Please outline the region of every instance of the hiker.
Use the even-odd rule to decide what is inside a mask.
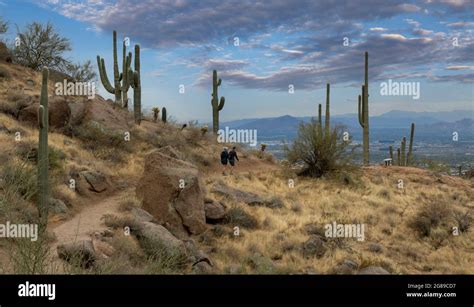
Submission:
[[[221,153],[221,162],[223,166],[223,175],[227,175],[226,174],[227,165],[229,157],[228,149],[227,147],[223,147],[223,151]]]
[[[233,170],[235,165],[235,158],[238,162],[239,160],[239,159],[236,152],[236,147],[234,146],[230,152],[229,151],[228,158],[229,162],[231,166],[231,174],[233,174]]]

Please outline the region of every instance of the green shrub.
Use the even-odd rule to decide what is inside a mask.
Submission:
[[[315,119],[308,123],[301,123],[299,127],[298,134],[291,147],[285,146],[286,157],[290,164],[302,166],[299,175],[315,177],[320,177],[324,174],[338,170],[345,170],[350,166],[350,162],[355,146],[349,151],[350,141],[343,141],[343,127],[338,126],[331,129],[328,134],[321,128]]]

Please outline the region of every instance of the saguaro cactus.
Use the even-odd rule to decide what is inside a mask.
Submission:
[[[38,207],[40,226],[43,231],[46,228],[48,217],[49,186],[48,173],[49,160],[48,155],[48,130],[49,126],[48,109],[48,79],[49,71],[45,67],[42,72],[42,85],[40,103],[38,114],[39,135],[37,176],[38,192]]]
[[[211,102],[213,113],[213,131],[216,135],[219,129],[219,111],[221,111],[224,106],[225,101],[225,97],[222,96],[219,102],[218,93],[218,87],[222,84],[222,80],[217,78],[217,71],[213,69],[213,87],[212,98]]]
[[[369,144],[369,117],[368,98],[369,94],[368,93],[369,90],[368,85],[368,52],[365,52],[365,83],[362,87],[362,96],[359,95],[358,100],[358,113],[359,123],[363,130],[363,160],[365,165],[368,165],[370,163]]]
[[[163,107],[162,110],[162,122],[165,123],[167,122],[167,112],[166,107]]]
[[[133,104],[135,123],[140,125],[142,117],[141,108],[141,92],[140,69],[140,49],[139,45],[135,45],[134,72],[129,68],[127,75],[130,84],[134,91],[134,99]]]
[[[400,148],[397,148],[397,165],[400,166],[401,166],[401,155]]]
[[[401,164],[402,166],[406,166],[406,137],[403,137],[402,141],[401,142]]]
[[[109,80],[106,72],[105,63],[104,59],[97,55],[97,60],[99,71],[101,81],[105,89],[110,93],[115,95],[115,103],[120,104],[125,108],[128,107],[128,102],[127,93],[130,86],[129,79],[127,75],[129,71],[131,61],[132,53],[126,54],[126,45],[124,40],[123,43],[123,62],[122,73],[119,72],[117,53],[116,35],[116,31],[113,31],[113,54],[114,86],[112,86]]]
[[[391,146],[389,146],[390,159],[392,159],[392,164],[393,162],[393,147]]]
[[[327,83],[326,92],[326,101],[325,120],[325,132],[327,136],[330,135],[330,85],[331,84]]]
[[[410,138],[408,154],[407,159],[406,165],[411,165],[413,161],[413,149],[414,133],[415,125],[413,122],[411,125]]]

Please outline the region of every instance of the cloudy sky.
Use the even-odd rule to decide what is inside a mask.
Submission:
[[[304,116],[316,114],[317,103],[323,103],[325,98],[325,83],[331,82],[332,114],[357,113],[357,99],[363,79],[364,50],[369,52],[370,108],[372,116],[392,110],[437,111],[464,109],[473,111],[474,79],[474,0],[422,0],[416,1],[340,0],[270,0],[266,1],[248,0],[160,0],[16,1],[0,0],[0,15],[10,23],[9,38],[15,37],[15,24],[21,28],[31,21],[52,22],[60,33],[71,40],[74,50],[67,55],[74,60],[95,60],[97,53],[105,58],[110,77],[112,73],[112,31],[117,30],[119,37],[129,37],[132,44],[140,44],[142,48],[142,103],[147,107],[166,106],[169,114],[180,120],[210,121],[211,108],[210,99],[212,69],[216,69],[223,81],[218,94],[226,97],[226,104],[221,114],[222,120],[285,115]],[[380,85],[390,79],[397,82],[420,82],[420,100],[408,96],[381,96]],[[114,98],[101,88],[100,93],[107,98]],[[184,85],[185,93],[178,92],[180,85]],[[294,86],[294,93],[289,93],[289,85]]]

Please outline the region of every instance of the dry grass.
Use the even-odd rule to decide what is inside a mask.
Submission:
[[[314,271],[321,273],[331,273],[340,262],[347,259],[355,260],[360,268],[372,265],[380,265],[395,274],[436,273],[444,274],[457,273],[474,273],[473,234],[469,226],[472,222],[466,206],[474,201],[474,191],[472,182],[457,179],[444,193],[433,183],[437,178],[430,177],[429,173],[394,168],[392,172],[381,173],[378,169],[364,169],[360,187],[337,184],[331,178],[315,180],[298,178],[293,189],[288,187],[287,178],[276,173],[262,173],[251,176],[223,177],[227,184],[257,193],[277,196],[286,202],[297,204],[297,210],[293,207],[274,209],[251,207],[241,204],[236,205],[258,221],[261,226],[256,229],[248,228],[243,230],[241,236],[230,239],[226,236],[216,236],[210,240],[214,252],[212,256],[220,271],[228,273],[239,273],[284,272],[288,269],[294,273],[306,273]],[[310,236],[307,225],[314,225],[320,228],[334,221],[341,223],[365,223],[365,241],[360,242],[352,238],[344,238],[327,244],[329,250],[320,258],[304,258],[300,247]],[[251,256],[258,252],[261,265],[250,264],[241,260]],[[451,225],[465,230],[455,237],[451,232]],[[375,253],[369,246],[375,242],[383,248]],[[397,179],[405,180],[405,189],[398,189]],[[426,226],[431,230],[428,237],[419,234]],[[207,181],[209,186],[219,179],[215,177]],[[457,218],[453,218],[453,211],[458,209]],[[422,222],[414,228],[413,220]]]

